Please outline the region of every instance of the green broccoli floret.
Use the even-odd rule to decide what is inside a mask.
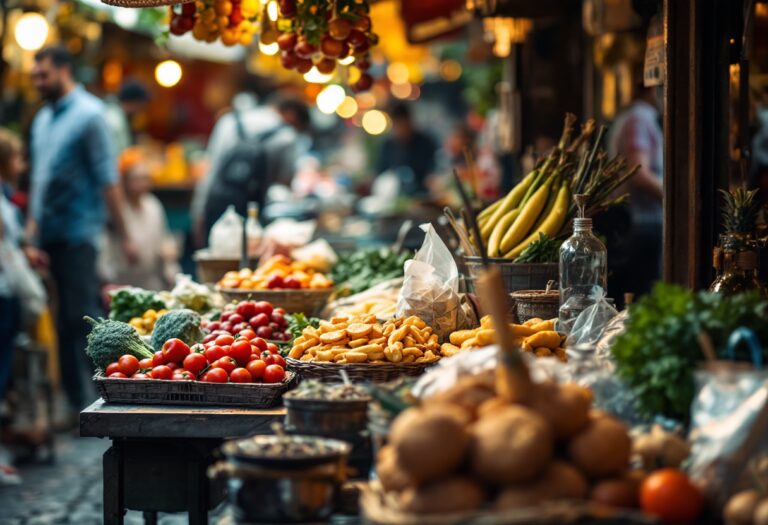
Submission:
[[[137,331],[129,324],[118,321],[101,319],[96,320],[87,316],[83,318],[93,327],[87,338],[86,352],[99,370],[105,370],[109,364],[117,361],[123,355],[128,354],[133,355],[138,359],[152,358],[153,354],[151,347],[144,343]]]
[[[156,351],[161,350],[164,343],[170,339],[177,338],[190,345],[200,342],[203,338],[203,334],[201,328],[201,318],[198,313],[188,309],[180,309],[178,310],[172,310],[158,318],[155,324],[151,340],[151,345]]]

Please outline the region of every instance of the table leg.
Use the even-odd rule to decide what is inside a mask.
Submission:
[[[145,511],[143,512],[144,524],[147,525],[158,525],[158,519],[157,512],[151,511]]]
[[[208,483],[205,464],[197,460],[191,460],[187,463],[188,505],[189,525],[208,525]]]
[[[113,441],[112,446],[103,454],[103,501],[104,525],[123,525],[124,510],[123,489],[123,467],[121,446],[117,443]]]

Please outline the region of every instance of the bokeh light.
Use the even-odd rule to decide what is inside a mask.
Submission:
[[[314,65],[304,76],[304,80],[311,83],[316,83],[321,84],[329,82],[333,78],[333,74],[324,74],[319,72],[317,68]]]
[[[440,64],[439,71],[441,78],[446,81],[451,82],[458,80],[462,74],[462,67],[460,63],[455,60],[450,59],[444,61]]]
[[[389,65],[386,70],[387,76],[392,83],[397,84],[402,84],[409,81],[409,70],[407,65],[403,63],[399,62],[394,62]]]
[[[264,55],[271,56],[276,55],[279,51],[279,46],[276,42],[271,44],[265,44],[260,41],[258,45],[260,53]]]
[[[49,31],[49,25],[45,17],[38,13],[29,12],[23,14],[16,23],[14,31],[15,40],[22,49],[29,51],[36,51],[43,47],[47,39]]]
[[[358,110],[358,104],[355,98],[350,96],[346,96],[339,106],[337,107],[336,112],[339,117],[347,119],[351,118],[357,114]]]
[[[388,118],[386,114],[379,110],[370,110],[363,115],[362,122],[363,129],[368,133],[372,135],[379,135],[386,131],[388,124]]]
[[[324,88],[318,95],[316,101],[317,107],[322,113],[329,114],[333,114],[339,107],[346,98],[344,88],[336,84],[331,84]]]
[[[179,83],[182,77],[182,69],[180,64],[173,60],[165,60],[157,65],[155,69],[155,79],[160,86],[168,88],[172,87]]]

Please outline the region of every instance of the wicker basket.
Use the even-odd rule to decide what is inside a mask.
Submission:
[[[245,300],[267,301],[277,307],[282,307],[288,313],[303,313],[309,316],[317,316],[325,306],[333,292],[333,288],[319,289],[279,290],[250,290],[217,288],[217,290],[227,302],[237,302]]]
[[[131,8],[143,8],[164,6],[188,3],[195,0],[102,0],[102,3],[113,6]]]
[[[235,271],[239,270],[240,258],[217,258],[213,257],[205,250],[198,250],[193,256],[196,266],[196,270],[198,281],[202,283],[217,283],[228,271]]]
[[[509,294],[514,304],[513,309],[517,323],[522,323],[532,318],[551,319],[558,316],[559,302],[559,292],[555,291],[537,290],[522,290]]]
[[[302,379],[314,379],[324,382],[331,382],[338,383],[341,379],[340,370],[344,370],[351,381],[382,383],[389,382],[404,376],[413,377],[419,376],[434,363],[410,363],[406,364],[398,363],[386,363],[382,364],[362,363],[339,364],[326,362],[306,362],[290,358],[286,358],[287,364],[291,369],[299,374]]]
[[[500,267],[507,292],[523,290],[530,290],[545,289],[549,280],[559,281],[559,267],[557,263],[513,263],[509,259],[497,258],[490,258],[489,262]],[[465,284],[469,293],[475,293],[475,283],[483,269],[482,258],[466,256],[462,258],[466,269]]]
[[[141,380],[107,378],[100,374],[95,375],[93,379],[98,392],[106,403],[191,405],[240,406],[255,408],[269,408],[279,403],[284,392],[288,390],[297,378],[293,372],[288,371],[283,382],[270,384],[266,383],[210,383],[198,381],[156,380],[155,379]]]

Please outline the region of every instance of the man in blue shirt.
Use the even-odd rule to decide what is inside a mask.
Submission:
[[[35,86],[46,103],[36,116],[31,129],[31,196],[27,235],[29,240],[38,244],[48,256],[51,272],[57,288],[58,302],[57,328],[62,382],[72,409],[78,410],[86,404],[85,393],[87,362],[84,352],[88,330],[83,315],[99,315],[99,284],[96,271],[97,241],[105,226],[108,207],[113,225],[123,240],[122,247],[129,261],[135,261],[137,252],[132,240],[127,236],[121,213],[115,152],[104,117],[105,107],[99,99],[89,93],[73,79],[73,58],[64,48],[46,48],[36,54],[32,77]]]

